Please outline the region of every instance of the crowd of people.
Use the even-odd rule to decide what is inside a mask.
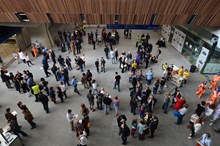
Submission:
[[[82,47],[83,37],[85,34],[85,28],[82,26],[76,28],[73,32],[67,31],[58,31],[58,36],[54,41],[61,52],[65,52],[67,47],[68,53],[73,52],[74,59],[68,56],[64,59],[62,55],[57,56],[53,50],[43,47],[37,42],[32,45],[32,53],[33,57],[38,57],[42,53],[42,68],[46,76],[49,77],[53,74],[56,81],[60,84],[57,86],[51,86],[49,82],[44,78],[36,79],[29,70],[24,70],[22,73],[18,71],[15,73],[11,72],[4,68],[1,69],[1,77],[7,88],[14,88],[20,94],[26,94],[27,97],[35,95],[35,102],[41,102],[46,113],[50,113],[48,103],[50,99],[54,104],[63,103],[65,98],[69,98],[66,91],[71,89],[67,86],[72,86],[75,93],[81,96],[77,85],[82,84],[88,94],[87,96],[89,107],[84,103],[80,103],[80,113],[82,117],[81,119],[78,114],[73,113],[71,109],[67,109],[66,118],[70,124],[71,130],[76,132],[77,139],[80,146],[86,146],[91,127],[90,118],[90,112],[95,112],[96,110],[105,110],[106,115],[114,109],[119,129],[119,135],[121,135],[123,145],[127,144],[127,138],[130,134],[134,138],[138,135],[139,140],[145,140],[147,134],[149,138],[154,138],[159,122],[159,117],[153,112],[156,107],[158,94],[163,94],[164,98],[162,108],[163,114],[168,114],[171,109],[173,109],[173,114],[178,120],[174,123],[180,126],[187,112],[190,105],[177,87],[170,91],[166,88],[172,79],[173,74],[177,74],[183,77],[183,85],[187,84],[187,81],[190,75],[187,69],[182,66],[176,72],[173,65],[163,64],[159,78],[155,78],[152,66],[160,61],[160,54],[162,53],[160,44],[155,52],[153,46],[150,42],[150,34],[143,34],[137,39],[136,46],[137,48],[134,54],[122,50],[120,55],[118,48],[113,49],[113,44],[119,44],[119,33],[115,31],[115,38],[111,41],[111,32],[107,33],[104,28],[100,34],[96,29],[95,38],[92,32],[88,33],[88,43],[93,45],[95,51],[95,45],[99,40],[99,36],[101,33],[101,41],[105,44],[104,49],[103,57],[94,59],[94,66],[98,74],[106,72],[106,63],[109,59],[112,64],[118,64],[118,70],[114,75],[114,82],[113,89],[121,90],[121,77],[126,71],[129,77],[127,81],[131,86],[126,90],[130,91],[130,100],[129,105],[131,114],[136,115],[138,112],[138,117],[129,120],[126,115],[120,113],[120,97],[116,94],[113,98],[104,87],[100,87],[90,70],[85,71],[86,65],[86,58],[84,53],[80,56]],[[218,104],[220,92],[217,84],[213,87],[213,92],[215,99],[211,98],[207,101],[202,101],[197,106],[196,110],[188,120],[189,122],[188,127],[190,131],[188,138],[192,139],[204,125],[204,121],[213,114],[213,119],[210,125],[213,125],[220,115],[220,104]],[[10,125],[12,132],[20,138],[19,134],[26,136],[28,135],[22,130],[17,121],[16,115],[12,114],[9,108],[7,107],[5,117]],[[37,125],[33,120],[33,116],[27,107],[20,100],[17,105],[21,109],[25,119],[31,126],[33,130]],[[26,52],[26,56],[20,49],[18,53],[12,54],[19,64],[21,60],[29,66],[34,65]],[[211,142],[211,137],[208,132],[198,139],[198,143],[202,143],[210,146]],[[73,76],[71,81],[68,73],[74,69],[81,71],[81,76]],[[196,93],[201,97],[204,93],[203,89],[207,88],[203,82],[203,85],[199,85],[199,89]],[[53,62],[51,69],[52,74],[49,71],[49,61]],[[72,66],[72,60],[75,61],[75,67]],[[60,101],[56,100],[58,96]],[[126,124],[131,122],[131,125]],[[145,83],[147,87],[145,89]]]

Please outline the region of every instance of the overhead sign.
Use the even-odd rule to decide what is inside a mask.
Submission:
[[[116,24],[107,24],[107,29],[129,29],[144,30],[158,30],[159,29],[159,25],[130,25]]]

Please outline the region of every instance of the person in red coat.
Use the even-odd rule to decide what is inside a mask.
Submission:
[[[180,97],[176,96],[176,102],[174,108],[174,109],[178,111],[179,109],[183,108],[183,106],[186,102],[185,98],[184,97]]]

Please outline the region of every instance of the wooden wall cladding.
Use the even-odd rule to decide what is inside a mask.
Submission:
[[[85,14],[87,24],[107,24],[114,23],[115,14],[120,15],[120,24],[149,24],[153,14],[157,14],[157,18],[154,24],[187,24],[189,18],[193,15],[197,15],[196,19],[192,23],[192,25],[202,25],[219,26],[220,24],[219,20],[220,14],[220,4],[219,0],[0,0],[0,22],[18,22],[17,16],[13,16],[15,12],[25,12],[30,20],[30,22],[37,23],[49,22],[46,13],[50,13],[54,22],[57,23],[82,23],[80,16],[80,14]]]

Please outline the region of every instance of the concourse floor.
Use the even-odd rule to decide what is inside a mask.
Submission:
[[[64,101],[66,102],[55,105],[51,102],[49,104],[50,111],[49,115],[44,112],[42,104],[34,102],[35,98],[34,96],[28,98],[24,95],[17,92],[13,89],[7,89],[5,85],[1,82],[0,91],[1,94],[0,99],[0,125],[2,126],[6,124],[6,120],[4,116],[5,110],[8,107],[18,112],[18,123],[23,126],[22,129],[30,135],[28,137],[22,138],[25,145],[28,146],[77,146],[77,139],[74,132],[72,132],[66,118],[66,113],[68,109],[72,109],[73,113],[80,115],[79,110],[80,104],[84,103],[89,106],[86,96],[88,92],[81,84],[78,88],[82,96],[79,96],[73,92],[73,87],[69,86],[67,92],[69,98]],[[205,79],[200,73],[191,73],[187,85],[181,88],[180,87],[181,94],[185,97],[188,104],[190,105],[188,114],[184,117],[182,125],[178,126],[174,124],[175,120],[172,109],[169,110],[167,115],[163,114],[161,108],[165,94],[159,94],[155,95],[158,100],[158,102],[153,113],[159,118],[159,126],[155,133],[155,138],[151,139],[147,138],[143,141],[140,141],[136,138],[129,137],[127,146],[140,146],[144,145],[157,146],[195,146],[195,139],[205,132],[210,132],[213,143],[211,144],[214,146],[220,145],[218,138],[220,136],[212,130],[211,126],[209,126],[209,119],[206,119],[205,124],[200,132],[192,140],[188,140],[188,134],[190,133],[186,127],[189,120],[189,116],[194,112],[196,106],[200,101],[195,94],[198,84]],[[138,114],[134,116],[130,113],[129,102],[130,98],[128,89],[131,85],[128,81],[128,71],[122,74],[118,64],[111,64],[110,60],[106,60],[106,73],[97,74],[94,63],[97,58],[105,57],[104,50],[104,45],[100,46],[97,46],[96,50],[92,50],[93,46],[88,44],[87,36],[84,36],[83,50],[82,50],[86,57],[86,65],[85,70],[90,69],[93,74],[93,78],[97,80],[99,87],[104,87],[106,92],[110,94],[113,97],[117,95],[121,101],[120,106],[119,114],[125,114],[128,119],[127,123],[130,127],[132,119],[138,118]],[[94,112],[90,112],[91,126],[90,130],[91,134],[88,139],[88,146],[120,146],[122,142],[121,138],[118,135],[118,128],[116,122],[116,117],[112,111],[106,116],[104,111],[97,110]],[[162,74],[161,67],[162,63],[174,64],[189,69],[190,65],[179,52],[169,44],[167,42],[167,48],[162,48],[162,53],[159,57],[159,62],[149,67],[154,69],[155,79],[161,78]],[[131,51],[135,57],[135,43],[137,34],[150,33],[151,38],[150,41],[154,46],[152,51],[155,55],[157,47],[155,45],[156,41],[161,37],[155,31],[133,31],[131,40],[123,38],[123,31],[120,31],[120,43],[112,47],[117,47],[120,55],[122,51]],[[16,61],[7,69],[15,74],[18,71],[29,70],[33,73],[35,82],[39,82],[40,77],[46,77],[42,69],[41,71],[41,62],[42,56],[33,59],[29,53],[29,55],[35,64],[31,68],[22,63],[18,65]],[[22,101],[31,110],[38,128],[31,130],[29,124],[24,120],[23,115],[20,110],[16,105],[18,101]],[[74,64],[74,59],[73,54],[68,52],[62,53],[56,48],[54,48],[57,57],[60,53],[63,57],[70,56],[72,60],[72,64],[75,68],[69,73],[70,79],[74,74],[80,81],[81,77],[81,72],[77,70]],[[118,71],[122,78],[121,85],[121,93],[113,89],[114,81],[114,72]],[[49,86],[56,86],[60,83],[55,81],[55,77],[52,75],[48,78],[44,78],[49,82]],[[175,86],[171,84],[168,84],[168,88],[165,88],[165,93],[171,90]],[[209,96],[209,92],[206,92],[203,98],[204,100]],[[144,75],[148,69],[142,67]],[[90,28],[86,34],[92,30],[96,30]],[[146,87],[144,80],[144,88]],[[53,64],[50,61],[50,66]]]

